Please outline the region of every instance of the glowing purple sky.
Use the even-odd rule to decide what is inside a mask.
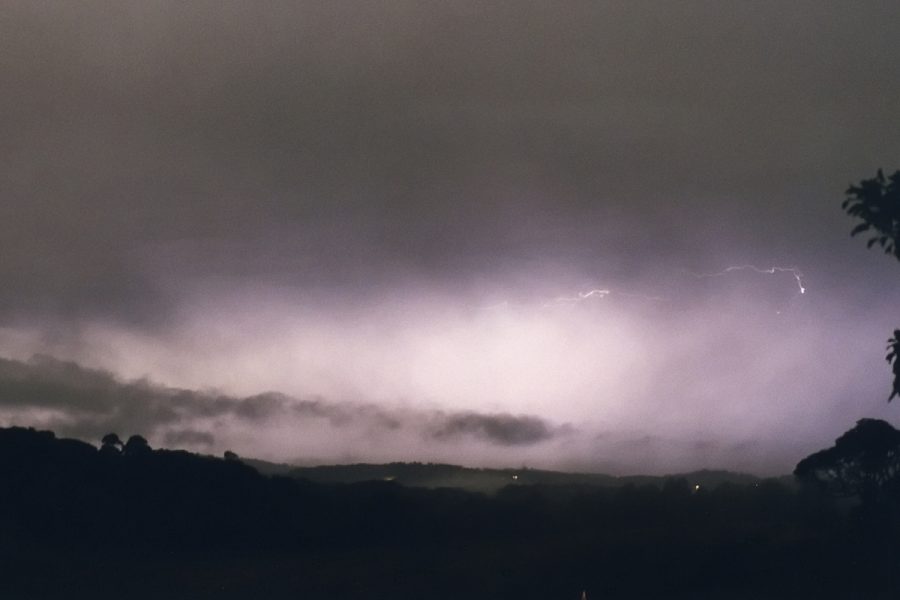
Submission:
[[[151,3],[146,2],[22,3],[8,8],[0,22],[0,152],[0,423],[38,425],[89,438],[109,428],[146,435],[153,443],[303,462],[410,460],[652,473],[705,467],[781,473],[865,416],[898,420],[886,400],[891,376],[883,358],[885,339],[900,322],[900,267],[847,235],[853,224],[838,208],[848,183],[899,167],[900,141],[892,127],[900,101],[896,31],[900,9],[888,3],[414,3]]]

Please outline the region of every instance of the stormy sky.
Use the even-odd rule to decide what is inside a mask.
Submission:
[[[0,15],[0,423],[40,426],[93,441],[107,431],[144,434],[152,443],[304,463],[403,460],[651,473],[708,467],[780,474],[867,415],[897,422],[883,346],[900,319],[900,265],[847,235],[854,223],[839,210],[848,184],[900,166],[898,4],[889,2],[236,2],[135,2],[7,2]]]

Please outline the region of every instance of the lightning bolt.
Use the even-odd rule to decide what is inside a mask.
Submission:
[[[576,305],[586,301],[603,300],[611,296],[619,296],[625,298],[637,298],[657,302],[668,302],[665,297],[617,291],[607,288],[591,288],[584,291],[579,291],[572,295],[561,295],[545,301],[539,306],[543,308],[568,307]],[[761,268],[754,265],[747,264],[729,266],[720,271],[708,273],[698,273],[687,271],[681,271],[699,279],[722,277],[734,272],[747,271],[765,275],[773,275],[779,273],[790,273],[796,282],[799,296],[806,294],[807,290],[802,271],[796,267],[773,266],[766,268]],[[494,310],[503,309],[516,305],[506,299],[493,305],[478,307],[483,310]],[[782,311],[776,311],[779,315]]]
[[[579,303],[590,298],[603,299],[610,295],[612,292],[608,289],[592,289],[584,292],[579,292],[573,296],[560,296],[548,301],[543,304],[544,307],[561,306],[568,306]]]
[[[733,272],[748,270],[760,274],[790,273],[794,278],[797,283],[799,294],[806,294],[806,287],[803,280],[803,274],[797,267],[784,267],[774,266],[767,268],[760,268],[753,265],[737,265],[728,267],[719,272],[702,274],[692,273],[696,278],[710,278],[723,276]]]
[[[659,296],[652,296],[643,294],[615,291],[605,288],[596,288],[585,291],[578,292],[573,296],[560,296],[546,302],[542,306],[545,308],[560,306],[571,306],[591,299],[602,300],[610,296],[618,296],[628,298],[636,298],[658,302],[663,302],[667,300]]]

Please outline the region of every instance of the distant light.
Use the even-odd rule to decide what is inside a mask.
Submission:
[[[699,491],[700,487],[701,487],[700,484],[695,484],[694,489],[694,491]]]
[[[519,479],[518,478],[518,475],[512,475],[512,479],[515,480]]]

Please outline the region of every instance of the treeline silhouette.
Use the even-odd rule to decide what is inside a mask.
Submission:
[[[859,423],[848,444],[797,466],[802,486],[795,489],[775,480],[697,488],[682,477],[669,479],[662,485],[510,485],[491,495],[460,490],[412,488],[385,481],[329,484],[261,474],[231,453],[222,459],[173,450],[152,449],[143,437],[106,436],[100,448],[75,440],[59,439],[51,432],[19,428],[0,429],[0,598],[93,598],[112,595],[125,598],[332,598],[338,595],[369,598],[578,598],[587,589],[589,598],[717,598],[896,597],[898,502],[891,473],[899,445],[888,424]],[[877,494],[867,495],[832,483],[836,474],[864,470],[854,481],[867,481],[878,466]]]

